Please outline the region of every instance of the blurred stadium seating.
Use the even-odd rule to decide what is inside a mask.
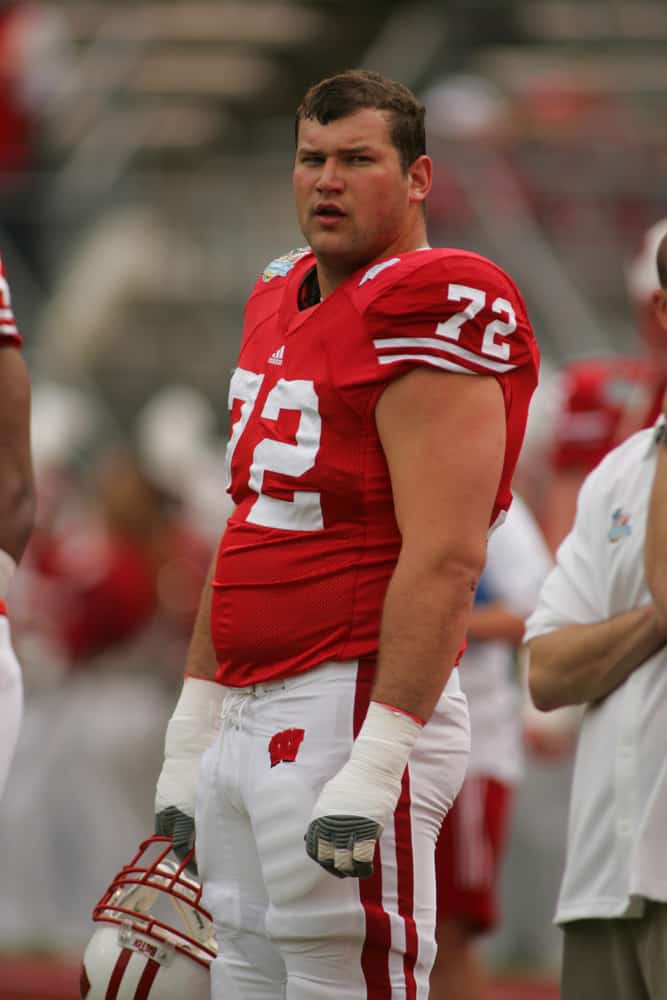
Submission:
[[[36,368],[59,368],[75,381],[90,377],[124,420],[130,419],[141,399],[176,368],[213,397],[235,354],[244,298],[262,262],[301,240],[292,219],[289,175],[294,107],[305,86],[329,71],[359,63],[396,76],[423,93],[453,76],[480,80],[497,89],[507,105],[504,120],[479,133],[451,122],[430,136],[440,178],[431,202],[432,241],[464,245],[493,255],[521,278],[545,352],[554,362],[578,352],[631,350],[632,329],[622,281],[623,267],[647,224],[667,213],[664,46],[667,35],[667,10],[660,0],[633,3],[631,16],[614,0],[487,0],[483,3],[383,0],[358,5],[347,0],[229,1],[148,0],[140,4],[64,0],[57,7],[70,36],[69,61],[43,117],[39,198],[19,206],[37,230],[49,280],[37,281],[4,230],[0,205],[0,237],[14,287],[15,309],[25,329]],[[468,94],[459,97],[459,117],[477,114]]]

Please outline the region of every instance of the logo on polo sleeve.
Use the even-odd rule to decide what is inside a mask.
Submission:
[[[608,533],[608,538],[610,542],[614,543],[631,534],[630,514],[624,513],[623,509],[620,507],[614,510],[611,516],[611,524]]]

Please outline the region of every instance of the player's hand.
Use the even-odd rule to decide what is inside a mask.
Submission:
[[[2,796],[18,739],[23,711],[23,692],[21,668],[13,649],[9,622],[5,612],[4,603],[0,601],[0,725],[2,729],[2,738],[0,742],[0,796]]]
[[[155,803],[155,829],[158,834],[171,837],[175,854],[182,859],[194,846],[195,823],[194,819],[197,788],[202,755],[216,739],[220,725],[220,715],[224,691],[215,681],[186,676],[180,698],[167,727],[165,742],[165,758],[157,784]],[[196,872],[194,858],[187,867]]]
[[[373,874],[373,859],[376,843],[382,831],[380,824],[364,816],[340,815],[327,815],[310,822],[305,838],[307,854],[330,873],[340,878],[348,876],[367,878]]]
[[[334,876],[366,878],[372,876],[375,847],[386,823],[390,821],[400,796],[403,776],[409,755],[423,725],[402,711],[371,701],[365,721],[354,743],[350,758],[337,774],[325,784],[316,803],[304,838],[307,854]]]
[[[181,861],[188,852],[194,848],[194,839],[195,831],[194,814],[191,815],[174,806],[167,806],[156,812],[155,821],[155,831],[157,835],[171,837],[174,852]],[[193,858],[186,867],[196,874],[196,863]],[[194,813],[194,802],[192,812]]]

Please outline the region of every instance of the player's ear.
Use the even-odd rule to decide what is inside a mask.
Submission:
[[[433,168],[431,158],[426,155],[421,155],[415,159],[408,169],[410,201],[414,203],[420,203],[425,200],[431,188]]]
[[[659,289],[653,293],[652,300],[656,316],[660,324],[665,331],[667,331],[667,289]]]

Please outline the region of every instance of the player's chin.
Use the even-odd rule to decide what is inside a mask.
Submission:
[[[309,244],[316,253],[319,249],[339,252],[345,252],[349,247],[351,241],[349,235],[342,231],[342,227],[332,227],[313,225],[307,235],[309,239]]]
[[[309,244],[315,255],[323,261],[337,267],[352,271],[365,264],[370,258],[369,253],[363,245],[350,234],[329,231],[327,232],[313,232],[309,239]]]

